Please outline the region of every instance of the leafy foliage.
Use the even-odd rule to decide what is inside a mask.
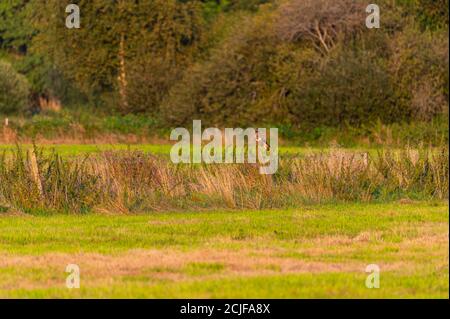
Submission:
[[[434,33],[426,32],[422,33],[415,29],[407,28],[403,32],[396,35],[390,42],[390,48],[392,52],[389,59],[389,68],[396,88],[397,100],[397,105],[410,110],[412,118],[420,120],[430,120],[438,114],[444,113],[448,106],[448,70],[449,64],[448,35],[442,32]]]
[[[313,135],[327,127],[370,127],[379,122],[385,124],[413,121],[429,121],[448,112],[448,0],[379,0],[382,13],[381,29],[365,29],[365,3],[353,0],[333,2],[322,0],[140,0],[136,1],[84,0],[73,1],[41,0],[11,0],[0,4],[0,55],[10,61],[14,68],[29,79],[34,104],[42,98],[60,100],[64,105],[88,103],[108,114],[145,114],[167,127],[189,123],[195,118],[202,119],[204,123],[218,126],[271,124],[291,130],[304,130]],[[81,7],[82,29],[68,29],[65,25],[65,6],[73,2]]]
[[[276,54],[276,46],[268,45],[274,38],[260,30],[269,27],[266,19],[249,19],[235,28],[236,35],[226,39],[220,47],[212,53],[210,60],[193,66],[186,74],[185,78],[175,86],[162,106],[164,112],[170,122],[179,123],[188,122],[194,117],[202,119],[205,123],[219,125],[223,124],[232,125],[238,125],[261,122],[259,118],[268,114],[261,105],[270,94],[271,79],[270,72],[270,61]],[[175,109],[176,113],[171,111]]]
[[[11,50],[17,53],[26,53],[32,36],[35,32],[32,27],[27,21],[26,16],[28,12],[27,4],[30,0],[9,0],[0,2],[0,48]]]
[[[449,18],[449,0],[417,0],[417,9],[416,9],[419,21],[424,29],[431,29],[448,28]]]
[[[29,90],[29,86],[28,82],[24,76],[17,73],[10,64],[4,61],[0,60],[0,112],[4,114],[19,113],[26,111],[28,106]]]
[[[428,120],[446,111],[448,92],[448,41],[442,31],[424,32],[414,26],[414,11],[408,14],[403,7],[382,3],[391,10],[386,20],[388,32],[373,31],[363,28],[365,10],[361,3],[350,0],[331,4],[326,1],[289,1],[278,7],[261,10],[255,15],[238,22],[227,38],[213,51],[208,59],[191,67],[184,78],[174,86],[161,106],[169,124],[179,125],[196,118],[213,125],[252,125],[272,123],[295,126],[307,129],[323,126],[360,126],[378,122],[387,123],[414,120]]]
[[[164,93],[164,88],[172,78],[168,74],[168,79],[161,78],[169,68],[182,69],[201,35],[196,2],[179,3],[175,0],[167,1],[158,0],[124,1],[113,2],[102,0],[87,1],[81,0],[77,2],[82,12],[82,29],[67,29],[64,24],[64,20],[60,18],[65,16],[64,10],[69,1],[47,1],[35,0],[43,8],[35,21],[36,27],[40,32],[35,41],[35,48],[38,52],[53,57],[54,62],[67,78],[75,82],[81,91],[93,97],[106,93],[117,93],[121,84],[124,94],[138,95],[120,106],[122,112],[139,111],[143,109],[154,109],[154,105],[158,102],[157,95]],[[136,105],[143,101],[139,95],[146,91],[145,99],[154,103],[149,105]],[[158,77],[148,75],[155,67]],[[142,81],[149,85],[142,89]],[[50,17],[47,12],[58,12]],[[117,79],[122,76],[122,83]]]

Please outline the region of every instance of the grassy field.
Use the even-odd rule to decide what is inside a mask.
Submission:
[[[38,217],[29,215],[0,213],[0,297],[26,297],[49,298],[102,297],[199,298],[221,297],[226,298],[255,297],[268,298],[348,298],[352,297],[369,298],[381,297],[394,298],[448,298],[449,242],[449,221],[448,202],[314,205],[288,210],[153,213],[137,215],[59,215]],[[65,287],[65,266],[70,263],[79,265],[81,274],[81,289],[69,289]],[[365,288],[365,269],[368,264],[378,264],[381,272],[379,289]]]
[[[101,153],[99,152],[114,150],[112,151],[138,150],[146,153],[150,153],[160,155],[169,155],[172,145],[170,144],[88,144],[38,144],[38,147],[43,149],[46,152],[50,152],[54,151],[62,156],[72,156]],[[296,155],[300,155],[317,152],[327,151],[329,148],[306,147],[290,146],[279,146],[279,153],[282,155],[291,154]],[[377,148],[348,148],[348,150],[358,152],[368,152],[372,155],[377,155]],[[0,144],[0,151],[7,151],[16,149],[18,147],[13,144]],[[23,144],[19,147],[23,149],[31,149],[33,144]]]

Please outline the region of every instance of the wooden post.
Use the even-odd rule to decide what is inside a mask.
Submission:
[[[29,165],[31,176],[37,187],[39,194],[39,195],[42,199],[43,196],[43,188],[39,173],[39,170],[36,155],[34,151],[35,150],[28,150]]]

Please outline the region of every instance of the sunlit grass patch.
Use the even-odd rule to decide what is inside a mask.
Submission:
[[[103,298],[107,296],[111,298],[247,298],[401,298],[448,298],[448,273],[437,277],[433,272],[415,276],[404,275],[400,273],[388,272],[382,274],[382,282],[379,289],[369,289],[365,287],[366,274],[360,273],[345,273],[302,274],[278,275],[205,280],[199,281],[177,282],[163,281],[157,282],[127,279],[116,281],[107,286],[87,287],[70,290],[66,288],[58,287],[41,288],[30,290],[23,288],[5,292],[0,289],[0,295],[15,298]]]
[[[157,213],[126,216],[92,214],[88,215],[20,216],[0,216],[0,297],[37,297],[41,298],[102,297],[207,298],[213,297],[232,298],[308,298],[312,297],[361,298],[396,297],[417,298],[448,297],[448,204],[444,202],[417,202],[413,203],[316,205],[287,210],[220,211]],[[81,273],[81,289],[68,290],[65,286],[65,266],[71,262],[79,265]],[[367,274],[364,268],[369,264],[378,264],[381,270],[381,289],[367,289],[364,284]]]

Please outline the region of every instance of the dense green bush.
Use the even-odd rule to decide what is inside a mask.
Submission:
[[[421,23],[422,28],[427,29],[437,29],[442,28],[446,29],[448,27],[449,19],[449,0],[417,0],[416,14],[417,14],[419,22]]]
[[[350,0],[329,6],[327,1],[287,1],[280,6],[268,7],[254,15],[238,22],[205,61],[201,61],[190,68],[183,79],[172,88],[162,104],[162,110],[170,124],[177,125],[200,119],[206,123],[220,126],[270,124],[285,126],[292,125],[306,129],[325,126],[360,126],[378,122],[387,123],[415,120],[428,121],[448,109],[448,41],[443,31],[422,31],[418,26],[415,10],[409,11],[404,6],[383,2],[382,6],[390,10],[384,21],[387,31],[369,30],[360,26],[366,15],[361,3]]]
[[[179,124],[191,121],[194,117],[203,120],[205,124],[222,125],[247,125],[251,123],[260,123],[269,118],[272,110],[266,107],[272,92],[272,84],[275,79],[271,71],[271,60],[277,57],[277,40],[271,31],[271,23],[270,14],[264,13],[255,18],[247,18],[243,23],[236,25],[232,32],[232,36],[225,39],[221,45],[213,51],[209,60],[205,62],[196,64],[187,71],[185,78],[172,89],[162,106],[163,112],[170,123]]]
[[[145,113],[154,115],[158,112],[161,101],[176,80],[176,76],[180,74],[180,70],[175,68],[162,57],[146,54],[144,54],[132,63],[129,68],[127,93],[128,97],[128,107],[119,109],[122,114],[139,113]]]
[[[405,109],[409,109],[410,114],[410,118],[418,120],[430,120],[437,115],[448,109],[448,90],[449,80],[448,69],[449,65],[448,34],[441,32],[420,32],[412,27],[408,27],[402,32],[391,38],[390,43],[389,69],[393,84],[396,91],[396,104]]]
[[[76,2],[83,8],[82,29],[68,30],[59,16],[66,15],[64,9],[70,0],[16,0],[0,8],[0,47],[0,56],[7,56],[17,70],[28,77],[35,102],[40,98],[57,99],[65,106],[70,104],[94,106],[107,116],[118,113],[140,117],[142,113],[166,127],[189,124],[193,119],[201,119],[206,125],[223,126],[270,125],[280,127],[287,135],[302,130],[315,139],[338,128],[363,130],[379,122],[383,125],[393,123],[428,122],[448,111],[448,0],[379,0],[382,16],[380,29],[367,29],[364,25],[366,3],[356,0],[331,1],[327,0],[150,0],[128,1],[80,0]],[[81,125],[100,129],[103,118]]]
[[[38,53],[52,58],[52,63],[61,71],[64,78],[73,82],[77,89],[94,100],[101,100],[105,108],[117,108],[122,113],[157,112],[160,100],[159,96],[165,94],[168,84],[174,81],[172,70],[178,73],[186,68],[194,55],[196,47],[202,36],[202,19],[198,1],[157,0],[125,1],[81,0],[76,3],[83,8],[82,23],[85,27],[75,30],[68,29],[61,21],[60,17],[66,16],[65,8],[70,1],[48,0],[34,0],[35,5],[41,8],[33,17],[34,25],[38,32],[34,40],[33,49]],[[49,16],[47,12],[56,12]]]
[[[29,85],[27,79],[23,76],[17,73],[9,63],[0,60],[0,113],[4,114],[19,113],[25,112],[28,107],[29,95]]]
[[[316,65],[315,71],[310,73],[307,77],[297,79],[291,85],[291,93],[287,98],[287,104],[290,111],[295,115],[293,120],[301,126],[314,127],[322,125],[336,126],[343,125],[358,126],[364,123],[372,123],[379,119],[386,123],[405,118],[405,110],[400,109],[398,105],[394,103],[394,94],[393,85],[390,81],[387,70],[374,56],[365,52],[357,52],[345,49],[341,52],[337,52],[324,63]]]

